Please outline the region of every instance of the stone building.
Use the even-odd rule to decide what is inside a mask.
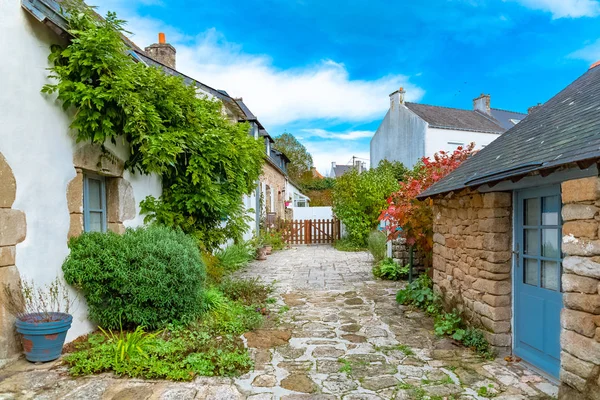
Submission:
[[[530,365],[561,382],[559,399],[600,399],[600,182],[598,165],[600,154],[600,69],[595,66],[495,141],[466,161],[456,170],[423,193],[420,198],[432,198],[434,219],[433,277],[436,292],[441,294],[447,307],[459,309],[469,322],[484,329],[490,342],[505,353],[511,352]]]

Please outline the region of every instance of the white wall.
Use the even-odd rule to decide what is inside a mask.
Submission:
[[[297,207],[293,208],[293,220],[320,219],[332,219],[333,217],[332,207],[328,206],[324,207]]]
[[[48,82],[47,75],[49,47],[51,43],[59,43],[59,38],[22,9],[19,0],[2,1],[0,8],[0,47],[5,55],[0,66],[0,149],[13,171],[17,185],[16,199],[13,207],[26,213],[27,227],[26,239],[16,247],[16,264],[23,278],[34,280],[36,284],[47,284],[62,274],[61,265],[68,254],[67,239],[70,221],[66,195],[68,182],[76,176],[72,160],[75,141],[69,134],[70,117],[53,98],[39,93],[42,86]],[[125,172],[124,176],[132,185],[138,213],[140,201],[149,194],[159,196],[162,189],[158,177],[135,175]],[[93,327],[87,319],[87,311],[84,302],[80,301],[74,312],[73,326],[66,339],[71,340],[90,331]],[[134,220],[126,221],[125,226],[138,226],[144,218],[138,215]],[[126,154],[127,149],[121,147],[115,150],[119,155]]]
[[[454,151],[459,145],[453,143],[462,143],[463,145],[467,145],[473,141],[476,145],[475,149],[480,149],[484,146],[489,144],[500,136],[500,134],[475,132],[456,130],[432,128],[428,127],[425,138],[425,157],[431,157],[437,152],[442,150],[447,151]]]
[[[390,161],[401,161],[406,167],[411,168],[415,164],[423,157],[425,149],[424,138],[427,125],[425,121],[408,109],[404,104],[400,104],[397,95],[391,101],[390,108],[384,118],[370,142],[370,162],[371,168],[377,167],[380,161],[386,159]]]

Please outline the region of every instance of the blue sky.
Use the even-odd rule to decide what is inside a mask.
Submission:
[[[103,0],[99,11],[113,10],[128,21],[133,40],[143,47],[155,42],[159,31],[165,32],[168,41],[177,48],[178,69],[207,84],[244,100],[274,137],[287,130],[297,136],[313,154],[317,168],[326,174],[332,160],[344,164],[354,155],[368,159],[370,139],[388,109],[388,95],[402,85],[407,92],[407,100],[459,108],[471,108],[472,99],[483,92],[491,94],[492,107],[525,112],[529,106],[545,101],[584,72],[593,61],[600,60],[600,0],[366,0],[358,1],[290,0],[202,1],[180,0]]]

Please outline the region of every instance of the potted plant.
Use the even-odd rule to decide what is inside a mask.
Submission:
[[[13,288],[9,285],[5,285],[4,289],[7,300],[7,308],[16,318],[16,329],[22,336],[22,342],[26,359],[32,362],[45,362],[54,360],[60,357],[67,333],[71,325],[73,317],[68,313],[73,303],[63,282],[57,279],[44,287],[37,287],[31,282],[21,282],[17,288]]]

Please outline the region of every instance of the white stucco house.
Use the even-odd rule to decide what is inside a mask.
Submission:
[[[527,114],[491,108],[490,103],[490,95],[484,94],[473,100],[473,109],[469,110],[413,103],[404,101],[405,91],[401,88],[390,95],[390,107],[382,122],[370,142],[370,157],[371,167],[376,167],[381,160],[399,161],[409,168],[413,167],[421,158],[433,156],[437,151],[453,151],[458,147],[474,142],[477,150],[486,146],[524,118]]]
[[[45,285],[62,276],[62,264],[69,253],[68,239],[87,231],[108,231],[123,232],[125,228],[142,225],[144,218],[140,213],[139,203],[148,196],[160,197],[162,191],[160,176],[135,174],[123,168],[130,151],[127,143],[105,143],[106,151],[88,143],[77,143],[69,128],[73,114],[65,112],[55,96],[41,93],[42,87],[50,82],[48,75],[50,46],[54,44],[66,45],[69,39],[66,23],[56,0],[8,0],[0,3],[0,45],[7,56],[0,65],[0,207],[0,283],[15,285],[22,279],[34,281],[36,285]],[[160,68],[169,74],[181,76],[187,84],[195,86],[199,94],[219,99],[223,104],[223,113],[233,122],[250,122],[249,135],[259,139],[262,126],[239,99],[234,99],[225,92],[214,89],[177,71],[175,63],[176,50],[160,34],[158,42],[143,50],[125,38],[133,61]],[[14,329],[14,318],[7,313],[4,292],[0,287],[0,363],[18,354],[20,348]],[[87,318],[87,306],[80,296],[72,312],[74,318],[72,328],[68,331],[67,342],[96,328]],[[247,233],[247,239],[257,230],[261,191],[267,187],[261,178],[254,193],[242,199],[252,220]],[[268,163],[277,163],[278,158],[271,157],[270,138],[264,138]],[[286,187],[282,182],[281,191]]]

